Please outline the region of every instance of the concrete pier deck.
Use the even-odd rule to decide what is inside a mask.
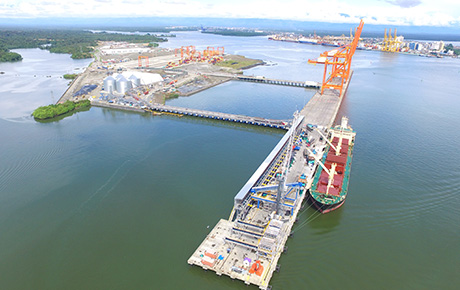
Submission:
[[[344,85],[342,96],[340,98],[336,91],[332,90],[326,90],[322,96],[318,91],[314,95],[301,111],[300,114],[305,117],[305,122],[308,124],[313,124],[319,127],[331,128],[336,118],[345,94],[348,88],[349,82],[348,80]],[[349,79],[350,80],[354,71],[351,71]]]

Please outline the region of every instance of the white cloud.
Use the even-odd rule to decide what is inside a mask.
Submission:
[[[220,17],[285,19],[294,20],[357,23],[361,17],[367,24],[416,25],[429,25],[444,26],[460,24],[460,1],[454,0],[423,1],[417,0],[283,0],[235,0],[231,1],[207,0],[92,0],[85,1],[81,0],[64,1],[48,0],[5,0],[0,3],[0,17],[48,17],[52,16],[67,17],[111,17],[160,16],[183,17]]]

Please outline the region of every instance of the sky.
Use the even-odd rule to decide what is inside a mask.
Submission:
[[[361,17],[366,24],[421,26],[441,26],[460,27],[460,0],[231,0],[227,1],[217,0],[69,0],[0,0],[0,18],[11,18],[12,22],[18,18],[67,17],[197,17],[286,19],[290,20],[344,23],[358,23]]]

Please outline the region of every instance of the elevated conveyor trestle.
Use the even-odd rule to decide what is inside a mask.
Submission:
[[[171,106],[167,105],[153,104],[145,108],[146,111],[155,111],[163,113],[169,113],[194,117],[211,119],[216,120],[239,123],[244,124],[260,126],[286,130],[290,128],[290,121],[270,119],[240,115],[225,113],[210,111],[195,109],[179,107]]]

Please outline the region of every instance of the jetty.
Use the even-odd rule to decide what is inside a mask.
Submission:
[[[229,218],[220,220],[188,260],[188,264],[198,266],[208,270],[215,271],[217,275],[226,275],[233,279],[241,280],[245,283],[257,285],[262,289],[269,289],[269,282],[274,273],[279,268],[278,261],[285,249],[285,245],[308,190],[311,186],[318,163],[308,163],[308,158],[302,154],[307,146],[307,138],[311,141],[309,146],[315,150],[319,159],[326,144],[319,133],[313,130],[308,132],[307,125],[315,124],[323,134],[327,134],[326,129],[332,126],[334,122],[346,91],[346,87],[340,97],[332,92],[327,92],[322,95],[318,92],[314,95],[310,101],[297,116],[291,127],[234,198],[234,205]],[[284,188],[279,188],[280,181],[277,173],[287,169],[287,173],[283,180]],[[298,148],[293,152],[292,147]],[[346,85],[350,82],[348,78]]]
[[[362,20],[351,44],[338,50],[326,52],[317,60],[312,62],[325,64],[324,78],[321,88],[299,113],[295,114],[291,127],[234,198],[234,204],[229,218],[220,220],[186,262],[191,265],[195,265],[214,272],[218,275],[225,275],[233,279],[238,279],[249,285],[253,284],[262,289],[271,289],[269,283],[275,271],[279,270],[278,260],[285,249],[285,244],[290,235],[298,213],[313,183],[313,178],[327,144],[323,137],[328,135],[328,130],[334,123],[351,79],[351,58],[356,48],[363,25]],[[327,65],[333,65],[333,71],[327,79]]]
[[[303,81],[305,82],[297,81],[285,80],[268,78],[261,76],[250,76],[238,75],[240,76],[236,76],[236,80],[243,81],[259,83],[288,86],[299,87],[317,89],[321,88],[321,84],[317,82],[311,81]]]
[[[200,73],[203,75],[216,77],[225,78],[229,80],[235,80],[240,81],[260,83],[265,84],[280,85],[284,86],[301,87],[309,89],[321,89],[321,83],[313,81],[301,81],[285,80],[270,78],[263,76],[237,75],[226,73]]]
[[[224,121],[233,122],[252,125],[269,127],[274,128],[287,130],[290,126],[290,121],[287,121],[246,116],[234,114],[225,113],[195,109],[178,107],[166,105],[158,104],[154,104],[146,107],[145,110],[148,111],[152,111],[177,114],[201,118],[205,118]]]

